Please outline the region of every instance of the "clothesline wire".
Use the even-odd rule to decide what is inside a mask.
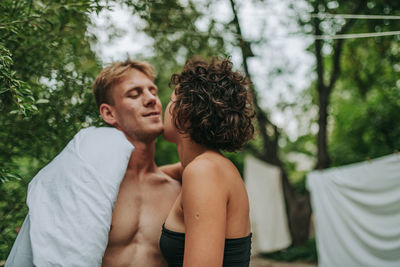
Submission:
[[[347,34],[325,35],[311,35],[307,34],[301,35],[277,36],[270,36],[275,39],[279,38],[298,37],[302,36],[307,37],[307,36],[312,37],[317,40],[326,40],[330,39],[334,40],[341,39],[354,39],[363,38],[378,37],[391,36],[400,35],[400,31],[388,31],[384,32],[380,32],[360,33]],[[216,38],[220,38],[221,36],[214,35],[207,32],[203,32],[185,31],[185,33],[194,36],[211,36]],[[156,30],[152,30],[152,31],[168,33],[171,33],[184,32],[179,30],[178,31],[166,30],[162,30],[158,29]]]
[[[354,39],[361,38],[378,37],[389,36],[400,35],[400,31],[389,31],[387,32],[381,32],[367,33],[347,34],[327,35],[313,35],[314,39],[320,40],[329,39]]]
[[[315,18],[327,18],[331,19],[332,18],[353,19],[377,20],[400,20],[400,15],[385,15],[377,14],[379,15],[359,14],[344,14],[322,13],[309,13],[310,17]],[[269,15],[281,16],[282,15],[269,11],[264,11],[262,15],[262,16]],[[150,12],[152,13],[167,14],[168,12],[169,11],[159,10],[154,10]],[[250,13],[250,15],[254,16],[256,12],[252,11],[250,12],[243,12],[249,15]],[[263,11],[261,10],[255,10],[258,11]]]
[[[377,20],[381,19],[392,20],[400,20],[400,16],[392,15],[381,15],[347,14],[343,14],[321,13],[311,13],[309,17],[322,19],[326,18],[331,19],[331,18],[335,19],[339,18],[344,19],[356,19]],[[331,39],[335,40],[340,39],[350,39],[365,38],[376,37],[391,36],[400,35],[400,31],[388,31],[384,32],[375,32],[363,33],[328,35],[304,35],[306,36],[310,36],[317,40],[326,40]],[[189,34],[194,36],[198,36],[211,35],[206,32],[187,32],[185,32]],[[174,31],[156,30],[162,32],[169,32],[174,33]],[[157,13],[165,12],[161,10],[156,11],[151,11]],[[281,36],[276,38],[286,38],[291,36]],[[214,37],[219,37],[218,35]]]
[[[313,13],[309,15],[314,18],[334,18],[353,19],[363,19],[378,20],[382,19],[389,20],[400,20],[400,16],[388,15],[374,15],[346,14],[341,14],[321,13]]]
[[[380,15],[358,14],[337,14],[321,12],[322,13],[312,13],[309,15],[313,18],[333,18],[354,19],[367,19],[377,20],[381,19],[396,20],[400,20],[400,15]],[[250,13],[249,11],[243,13],[255,15],[256,11],[263,11],[263,16],[267,14],[270,15],[281,16],[281,14],[267,10],[269,11],[264,11],[261,9],[256,9],[258,10],[252,10]],[[152,13],[166,14],[171,11],[159,10],[152,10],[151,13]]]

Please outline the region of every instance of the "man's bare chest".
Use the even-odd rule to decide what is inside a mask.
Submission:
[[[128,181],[122,181],[116,203],[113,211],[113,215],[109,238],[109,244],[121,245],[134,242],[140,243],[147,242],[154,245],[158,244],[158,240],[162,225],[165,221],[168,214],[176,198],[178,191],[176,186],[166,183],[140,183]]]

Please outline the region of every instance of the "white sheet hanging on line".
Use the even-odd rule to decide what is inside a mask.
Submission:
[[[289,232],[281,181],[281,176],[279,168],[273,165],[268,164],[252,157],[246,157],[245,162],[245,181],[249,197],[251,223],[252,221],[253,243],[252,253],[264,253],[276,251],[286,248],[291,244],[291,238]]]
[[[400,267],[400,155],[391,155],[367,162],[358,163],[342,167],[328,169],[323,171],[313,171],[307,175],[307,186],[311,194],[312,205],[315,216],[315,220],[319,267],[335,267],[339,266],[348,267],[378,267]]]
[[[94,267],[101,266],[102,260],[107,244],[113,209],[118,193],[120,184],[124,176],[132,152],[134,148],[121,131],[114,128],[103,127],[99,128],[90,127],[79,132],[75,136],[58,156],[39,172],[29,184],[27,200],[29,212],[14,244],[6,263],[5,267],[56,266],[75,266]]]

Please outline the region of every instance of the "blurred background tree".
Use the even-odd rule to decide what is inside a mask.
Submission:
[[[392,112],[399,107],[399,103],[394,100],[400,91],[397,78],[399,70],[395,63],[399,55],[399,35],[364,39],[357,38],[357,34],[394,31],[400,27],[400,20],[378,19],[359,19],[358,15],[399,15],[399,3],[388,1],[350,1],[308,0],[306,8],[309,15],[304,15],[304,9],[298,12],[298,20],[305,34],[314,35],[314,40],[309,49],[315,58],[314,71],[316,78],[303,96],[305,100],[303,109],[305,114],[314,109],[318,115],[309,121],[309,129],[316,124],[318,129],[315,141],[309,138],[313,133],[309,132],[283,148],[286,152],[297,151],[306,155],[314,155],[316,162],[315,169],[321,169],[361,161],[371,157],[377,157],[391,153],[400,146],[400,135],[399,128],[400,122]],[[288,190],[284,183],[285,198],[288,206],[289,223],[294,244],[303,244],[308,236],[309,217],[311,214],[309,194],[304,190],[300,197]],[[288,167],[289,176],[296,175],[297,169]],[[353,16],[349,20],[339,14],[347,14]],[[299,3],[291,2],[292,8],[296,9]],[[304,186],[305,177],[301,178]],[[351,33],[354,38],[348,38]],[[304,121],[304,116],[298,118]],[[285,166],[290,166],[288,161]],[[294,195],[295,201],[290,195]]]
[[[142,20],[140,25],[130,25],[147,34],[152,41],[152,56],[134,55],[138,58],[150,61],[158,71],[156,83],[160,89],[160,97],[165,108],[171,92],[167,85],[171,74],[180,70],[186,59],[196,54],[204,57],[223,56],[239,53],[242,63],[242,70],[252,77],[246,61],[259,56],[253,51],[255,45],[268,41],[268,35],[255,40],[246,40],[240,17],[241,1],[226,0],[227,9],[232,13],[231,22],[223,25],[210,15],[216,1],[190,1],[168,0],[164,1],[90,0],[73,1],[3,0],[0,4],[0,214],[1,221],[0,228],[0,260],[6,258],[27,211],[25,204],[27,185],[37,171],[57,155],[79,129],[92,125],[102,125],[91,91],[91,86],[103,63],[93,50],[97,38],[87,30],[92,25],[90,15],[120,4]],[[309,197],[304,185],[306,171],[297,169],[297,163],[287,156],[291,151],[311,158],[319,168],[346,164],[391,153],[400,147],[400,85],[399,77],[400,35],[382,37],[338,40],[330,38],[314,40],[309,49],[315,60],[314,68],[309,76],[311,85],[298,95],[293,103],[280,103],[280,108],[296,107],[298,111],[295,118],[306,131],[294,140],[290,139],[284,129],[280,129],[271,119],[272,109],[266,109],[260,103],[267,88],[253,82],[257,113],[258,136],[245,150],[265,161],[279,166],[282,170],[285,193],[292,236],[296,245],[307,241],[310,212]],[[348,20],[332,17],[310,16],[315,13],[400,15],[400,3],[386,0],[364,1],[339,1],[317,0],[300,1],[286,0],[294,9],[302,31],[295,34],[316,35],[394,31],[399,28],[400,20]],[[158,138],[156,162],[162,164],[178,161],[175,146]],[[244,153],[228,153],[228,155],[242,171]],[[254,0],[251,4],[268,6],[268,0]],[[111,27],[110,37],[119,32]],[[280,76],[278,71],[270,75]]]
[[[47,1],[25,0],[18,1],[6,0],[0,2],[0,172],[0,240],[0,259],[5,259],[16,236],[16,229],[21,226],[27,211],[25,203],[27,186],[34,174],[57,154],[80,128],[94,124],[99,121],[91,90],[91,86],[93,79],[101,67],[95,55],[90,48],[90,42],[94,37],[87,34],[87,26],[90,22],[88,14],[92,12],[98,12],[104,7],[97,1]]]

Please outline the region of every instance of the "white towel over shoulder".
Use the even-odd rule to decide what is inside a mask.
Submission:
[[[100,128],[90,127],[79,132],[75,136],[58,156],[39,172],[29,184],[27,202],[29,213],[15,242],[7,261],[6,266],[16,266],[20,267],[31,266],[100,266],[104,252],[107,246],[113,208],[118,194],[119,186],[125,174],[130,157],[134,148],[121,131],[113,128],[104,127]]]

